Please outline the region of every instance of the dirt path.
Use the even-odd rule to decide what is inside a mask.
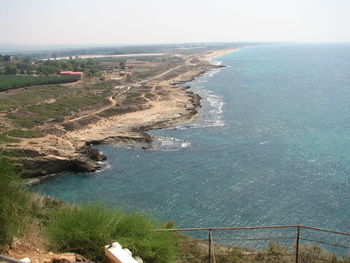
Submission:
[[[117,102],[117,100],[112,97],[114,96],[111,96],[107,98],[112,103],[99,109],[95,111],[91,112],[88,114],[83,115],[63,122],[64,123],[68,123],[76,121],[81,119],[87,117],[100,113],[106,110],[115,106],[116,106]]]

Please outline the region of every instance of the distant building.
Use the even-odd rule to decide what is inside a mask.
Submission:
[[[64,76],[75,77],[79,79],[82,79],[83,77],[83,72],[66,71],[61,71],[59,74],[60,76]]]
[[[133,72],[131,71],[122,71],[120,72],[119,73],[119,77],[126,77],[127,75],[132,76],[133,74]]]

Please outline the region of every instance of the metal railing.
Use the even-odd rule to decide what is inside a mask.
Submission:
[[[229,257],[233,257],[236,251],[241,257],[275,257],[277,260],[266,259],[266,262],[279,262],[278,257],[288,257],[287,262],[299,263],[304,262],[334,262],[334,257],[349,257],[350,247],[350,233],[343,232],[301,225],[282,225],[280,226],[238,227],[224,227],[169,229],[161,229],[158,231],[168,231],[182,233],[186,233],[180,243],[183,249],[189,248],[194,259],[199,256],[203,262],[217,263],[217,258]],[[283,250],[276,252],[271,248],[271,241]],[[193,256],[193,248],[199,251],[197,255]],[[191,256],[185,261],[179,262],[191,262]],[[229,262],[227,259],[222,262]],[[186,259],[185,254],[182,259]],[[314,260],[310,260],[311,256]]]
[[[180,244],[182,246],[183,256],[181,262],[207,262],[211,263],[228,262],[236,262],[237,258],[230,261],[226,260],[234,257],[251,257],[255,259],[262,259],[253,262],[289,262],[302,263],[306,262],[310,263],[315,262],[338,262],[334,256],[349,257],[350,253],[350,233],[343,232],[301,225],[284,225],[282,226],[239,227],[223,227],[172,229],[160,229],[156,231],[167,231],[181,233],[186,233],[186,235],[180,235],[181,239]],[[0,255],[0,262],[3,261],[13,263],[23,263],[23,262],[7,256]],[[270,246],[272,241],[278,242],[276,248]],[[190,256],[186,255],[186,248],[190,252]],[[324,253],[325,250],[332,253]],[[316,244],[319,246],[310,246]]]

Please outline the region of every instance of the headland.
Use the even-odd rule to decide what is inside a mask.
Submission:
[[[100,168],[98,161],[107,159],[100,152],[92,148],[92,144],[102,144],[116,142],[152,142],[152,137],[145,131],[167,127],[178,123],[189,122],[196,118],[201,99],[199,95],[195,94],[184,84],[211,69],[224,66],[211,64],[210,58],[238,50],[236,49],[223,49],[188,55],[178,54],[168,54],[168,58],[179,61],[154,75],[136,80],[127,84],[120,84],[113,82],[113,76],[108,76],[102,81],[85,86],[81,81],[77,83],[60,85],[68,90],[74,90],[73,94],[84,92],[84,88],[95,96],[107,96],[104,102],[84,109],[80,109],[58,121],[49,120],[33,128],[43,136],[27,138],[22,137],[19,141],[8,144],[1,148],[3,152],[10,152],[11,157],[25,176],[29,178],[36,178],[32,183],[44,178],[49,175],[65,171],[91,172]],[[36,105],[51,104],[57,102],[55,96],[36,103]],[[19,89],[4,92],[9,96],[15,96]],[[95,85],[103,85],[104,89],[96,90]],[[10,109],[15,113],[21,109]],[[26,88],[24,92],[30,92],[30,88]],[[7,122],[5,117],[3,123]],[[3,117],[7,116],[3,113]]]

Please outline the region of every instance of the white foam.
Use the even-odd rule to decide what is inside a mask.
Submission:
[[[152,150],[171,151],[177,151],[183,148],[187,148],[191,146],[191,143],[186,141],[171,137],[163,136],[157,136],[153,142],[152,141],[152,146],[153,146]]]
[[[112,165],[107,161],[98,161],[98,163],[101,167],[101,169],[95,171],[95,173],[98,173],[111,169]]]
[[[192,89],[194,92],[199,94],[203,98],[202,103],[203,107],[200,113],[201,117],[200,119],[192,123],[188,123],[180,125],[174,129],[180,129],[195,128],[220,127],[225,125],[222,117],[223,111],[224,102],[223,101],[223,97],[215,94],[212,90],[207,90],[204,86],[198,85],[194,85]]]

